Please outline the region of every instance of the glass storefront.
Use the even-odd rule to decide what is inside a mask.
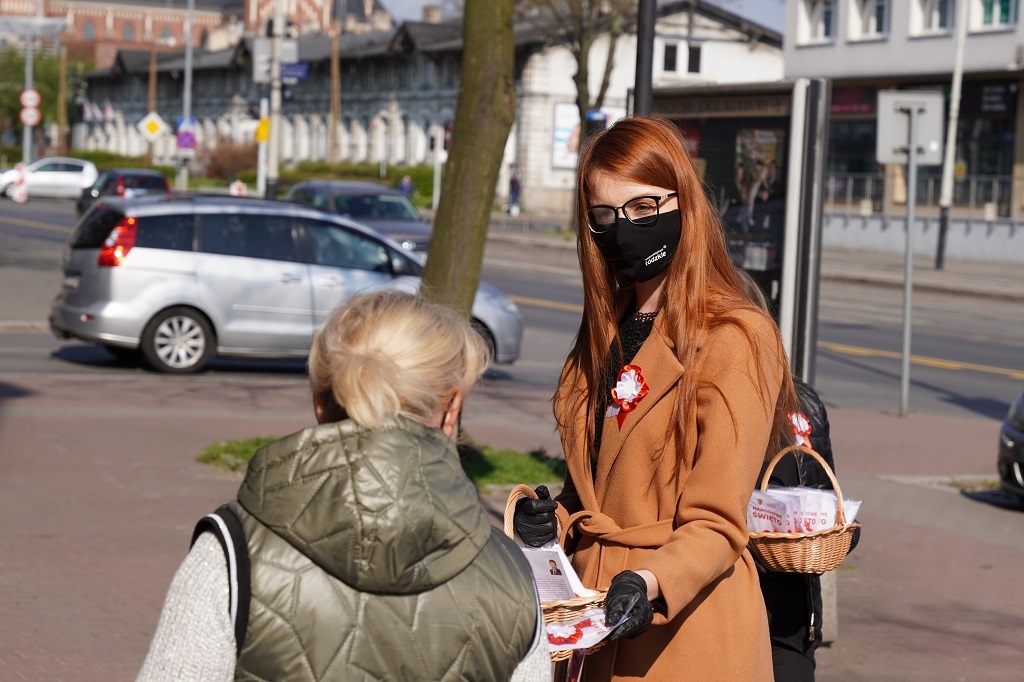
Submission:
[[[955,158],[954,204],[975,206],[990,202],[1007,203],[1013,172],[1018,83],[1014,81],[967,81],[962,85]],[[833,85],[827,173],[832,177],[832,190],[843,194],[853,187],[854,200],[866,198],[881,200],[880,186],[869,192],[870,176],[880,176],[884,169],[875,161],[877,126],[875,106],[878,89],[942,90],[949,96],[950,83],[889,84],[881,87]],[[942,166],[919,166],[918,198],[923,204],[937,203],[941,187]]]

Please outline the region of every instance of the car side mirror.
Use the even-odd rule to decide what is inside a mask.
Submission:
[[[409,260],[394,252],[391,257],[391,267],[392,273],[396,276],[412,275],[412,269]]]

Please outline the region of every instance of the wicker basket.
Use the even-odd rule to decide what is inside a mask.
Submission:
[[[760,490],[765,491],[772,471],[781,458],[787,453],[799,451],[815,458],[821,465],[832,483],[837,499],[836,523],[832,528],[808,533],[754,532],[749,535],[748,548],[753,556],[770,571],[822,574],[839,566],[848,554],[855,529],[860,527],[857,523],[846,524],[841,488],[831,468],[819,454],[809,447],[794,445],[785,448],[775,455],[769,464],[762,478]]]
[[[597,590],[595,595],[573,599],[544,601],[540,604],[545,624],[565,622],[579,619],[582,614],[588,610],[595,608],[603,608],[606,590]],[[504,515],[504,532],[510,538],[514,538],[513,518],[517,501],[524,496],[536,500],[537,496],[533,489],[526,485],[520,484],[510,492],[506,505]],[[574,650],[551,651],[551,662],[556,662],[569,659]],[[587,649],[587,653],[595,651],[602,646],[603,642]]]

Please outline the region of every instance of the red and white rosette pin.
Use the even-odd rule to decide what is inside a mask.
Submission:
[[[640,367],[636,365],[625,365],[619,372],[616,385],[611,391],[612,398],[619,409],[616,415],[620,431],[626,418],[644,396],[649,392],[649,388],[644,379]]]
[[[789,415],[795,438],[796,445],[805,445],[810,447],[810,438],[812,430],[809,419],[801,412],[793,412]]]

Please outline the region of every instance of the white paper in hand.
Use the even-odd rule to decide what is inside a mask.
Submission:
[[[562,548],[554,541],[538,548],[521,547],[530,565],[541,601],[562,600],[590,596],[595,593],[583,586]]]

